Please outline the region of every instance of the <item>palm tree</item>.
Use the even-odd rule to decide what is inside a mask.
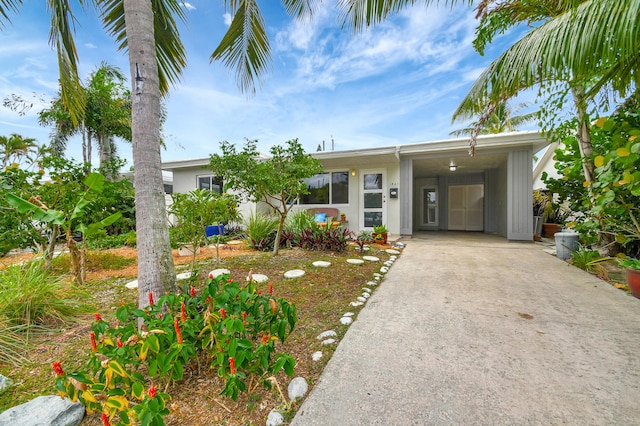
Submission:
[[[526,103],[521,105],[514,111],[507,102],[498,105],[484,113],[478,121],[471,123],[468,127],[450,132],[450,134],[455,136],[470,135],[476,132],[476,134],[494,134],[506,132],[510,132],[518,130],[521,126],[531,122],[538,118],[538,111],[518,115],[519,109],[527,107]]]
[[[163,294],[175,288],[175,269],[171,254],[161,169],[160,138],[161,97],[167,94],[169,85],[177,82],[186,64],[185,51],[180,39],[175,18],[185,20],[180,0],[92,0],[98,6],[105,29],[116,38],[119,48],[128,50],[132,90],[132,133],[138,260],[139,306],[147,306],[147,293]],[[269,66],[270,49],[263,18],[256,0],[231,0],[225,3],[233,17],[231,24],[219,45],[210,56],[211,60],[220,60],[236,70],[236,76],[240,89],[245,92],[254,92],[256,85]],[[73,37],[73,15],[69,0],[47,1],[52,20],[50,40],[57,50],[61,85],[61,98],[69,110],[71,121],[79,124],[84,102],[77,72],[77,54]],[[290,15],[302,18],[311,16],[320,0],[283,0],[284,7]],[[17,12],[23,0],[0,0],[0,29],[10,12]]]
[[[2,161],[2,169],[15,162],[18,163],[24,159],[31,159],[30,154],[38,154],[38,146],[33,138],[26,138],[20,135],[14,133],[9,136],[0,136],[0,157]]]

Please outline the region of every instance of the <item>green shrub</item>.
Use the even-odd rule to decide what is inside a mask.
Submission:
[[[594,250],[590,250],[581,246],[572,253],[572,258],[571,263],[575,266],[579,268],[589,272],[593,272],[595,266],[600,259],[606,260],[606,258],[603,258],[598,251]]]
[[[16,366],[20,365],[25,359],[22,354],[25,353],[26,339],[22,332],[25,331],[25,326],[12,324],[9,321],[6,317],[0,315],[0,362]]]
[[[330,223],[325,226],[319,226],[314,223],[312,227],[302,230],[300,234],[300,247],[308,250],[321,251],[327,251],[342,252],[346,250],[349,242],[353,238],[353,233],[346,228],[338,227],[332,227]]]
[[[135,231],[130,231],[124,234],[110,235],[107,234],[106,230],[97,230],[89,239],[88,237],[86,243],[89,250],[101,250],[126,246],[131,247],[135,247],[136,243],[136,236]]]
[[[90,311],[89,306],[80,301],[87,298],[80,289],[65,284],[62,279],[44,268],[44,262],[40,260],[35,260],[26,264],[10,266],[0,273],[0,316],[4,316],[12,325],[23,325],[30,327],[37,325],[51,327],[61,323],[72,322],[78,315]]]
[[[267,216],[260,214],[252,214],[246,224],[246,233],[249,246],[259,250],[266,251],[273,249],[277,230],[279,222],[277,218],[273,216]]]
[[[289,214],[286,221],[285,226],[285,230],[292,232],[290,233],[299,234],[303,230],[313,227],[316,223],[313,216],[305,210],[298,210]]]

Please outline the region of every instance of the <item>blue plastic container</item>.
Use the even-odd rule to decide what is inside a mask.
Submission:
[[[224,225],[210,225],[212,226],[207,226],[205,229],[205,233],[206,237],[209,237],[219,235],[224,235]]]

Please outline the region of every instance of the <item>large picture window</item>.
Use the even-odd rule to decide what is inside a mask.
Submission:
[[[302,204],[348,204],[349,184],[349,173],[345,171],[343,172],[330,172],[318,174],[310,178],[304,180],[307,186],[309,193],[302,196],[300,202]]]
[[[197,176],[198,189],[207,189],[221,194],[223,191],[223,182],[221,177],[212,176],[210,175],[205,176]]]

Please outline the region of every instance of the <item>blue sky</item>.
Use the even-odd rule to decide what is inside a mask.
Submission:
[[[272,48],[272,68],[255,96],[249,97],[239,91],[232,72],[219,63],[209,64],[209,57],[229,24],[222,1],[190,0],[185,6],[189,23],[180,31],[187,51],[188,66],[180,83],[172,89],[166,102],[168,118],[163,129],[167,145],[163,161],[202,157],[219,151],[219,141],[226,140],[241,145],[246,138],[259,140],[259,149],[266,152],[272,146],[297,137],[308,152],[313,152],[323,140],[329,150],[333,138],[336,150],[366,148],[447,139],[452,130],[464,127],[465,123],[450,124],[452,113],[479,73],[521,34],[522,29],[498,38],[482,57],[471,46],[476,24],[473,9],[465,7],[415,7],[372,29],[356,35],[347,30],[341,31],[334,2],[327,2],[311,22],[297,23],[288,17],[279,2],[261,2]],[[49,100],[57,93],[57,65],[55,52],[48,44],[49,19],[44,1],[31,0],[22,5],[20,14],[11,16],[12,23],[0,29],[0,99],[16,93],[32,100],[34,93]],[[116,50],[114,41],[106,35],[93,11],[84,12],[77,10],[79,22],[75,37],[80,57],[79,70],[83,80],[102,61],[118,66],[128,75],[128,61],[124,53]],[[44,144],[48,141],[50,129],[37,126],[37,112],[46,105],[37,102],[27,115],[21,116],[0,105],[0,135],[18,133]],[[69,142],[68,156],[81,159],[80,140]],[[130,145],[120,142],[119,153],[130,162]]]

